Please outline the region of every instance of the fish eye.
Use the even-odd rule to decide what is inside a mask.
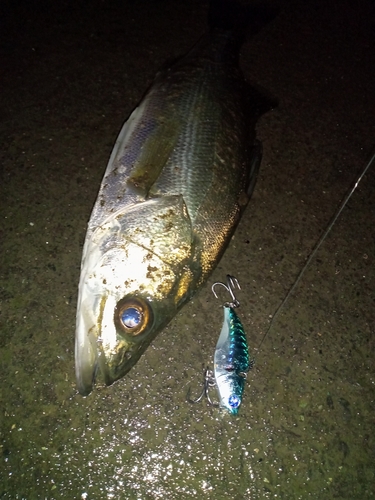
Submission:
[[[127,297],[119,301],[116,306],[114,320],[117,327],[123,332],[131,335],[132,336],[137,336],[143,332],[149,324],[152,317],[152,313],[151,308],[147,302],[139,298],[131,298]]]
[[[133,328],[137,327],[140,323],[142,319],[142,315],[140,311],[140,310],[134,307],[129,307],[122,311],[121,317],[120,319],[126,328]]]
[[[229,397],[228,402],[229,406],[234,409],[235,409],[239,407],[241,402],[239,397],[235,394],[233,394]]]

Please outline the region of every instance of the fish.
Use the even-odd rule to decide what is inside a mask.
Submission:
[[[216,347],[214,355],[214,378],[219,398],[219,404],[233,415],[237,415],[239,409],[241,404],[244,390],[247,373],[252,366],[250,359],[249,350],[245,331],[239,318],[233,307],[224,306],[224,319],[221,331]]]
[[[159,72],[141,101],[125,122],[114,145],[88,224],[82,254],[76,320],[75,367],[78,392],[86,397],[92,391],[99,370],[106,385],[110,385],[127,374],[158,334],[205,283],[216,266],[229,242],[254,189],[262,155],[262,144],[256,137],[256,123],[260,116],[274,106],[274,102],[246,82],[238,63],[240,48],[245,38],[245,31],[251,35],[275,16],[274,12],[258,5],[245,8],[231,0],[211,0],[208,18],[209,29],[187,54]]]

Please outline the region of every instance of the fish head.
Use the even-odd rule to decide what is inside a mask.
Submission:
[[[188,299],[193,279],[193,273],[189,266],[194,246],[190,220],[182,196],[170,196],[145,201],[123,211],[119,210],[87,234],[83,254],[77,313],[76,344],[76,375],[79,392],[84,395],[91,393],[97,370],[100,369],[107,386],[125,375],[137,361],[148,345]]]

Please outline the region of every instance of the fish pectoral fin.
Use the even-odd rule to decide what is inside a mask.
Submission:
[[[150,132],[145,141],[134,164],[130,175],[127,181],[127,184],[141,190],[147,195],[147,194],[160,175],[172,152],[176,144],[179,132],[179,125],[174,119],[168,119],[166,116],[159,119],[156,124],[150,127]],[[144,133],[143,129],[139,132]],[[142,122],[142,127],[145,125]]]
[[[105,178],[109,177],[113,174],[117,179],[121,172],[125,172],[126,182],[142,193],[147,193],[162,171],[178,139],[180,118],[174,110],[168,107],[162,99],[151,92],[132,113],[122,128],[117,139],[106,169]]]

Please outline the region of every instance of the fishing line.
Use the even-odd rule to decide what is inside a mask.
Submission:
[[[375,152],[365,167],[347,196],[344,199],[336,213],[329,223],[326,230],[316,244],[302,269],[296,279],[294,283],[276,310],[266,331],[261,341],[257,350],[257,356],[259,353],[260,349],[263,344],[280,312],[298,285],[303,275],[313,258],[328,235],[343,210],[369,168],[375,160]]]

